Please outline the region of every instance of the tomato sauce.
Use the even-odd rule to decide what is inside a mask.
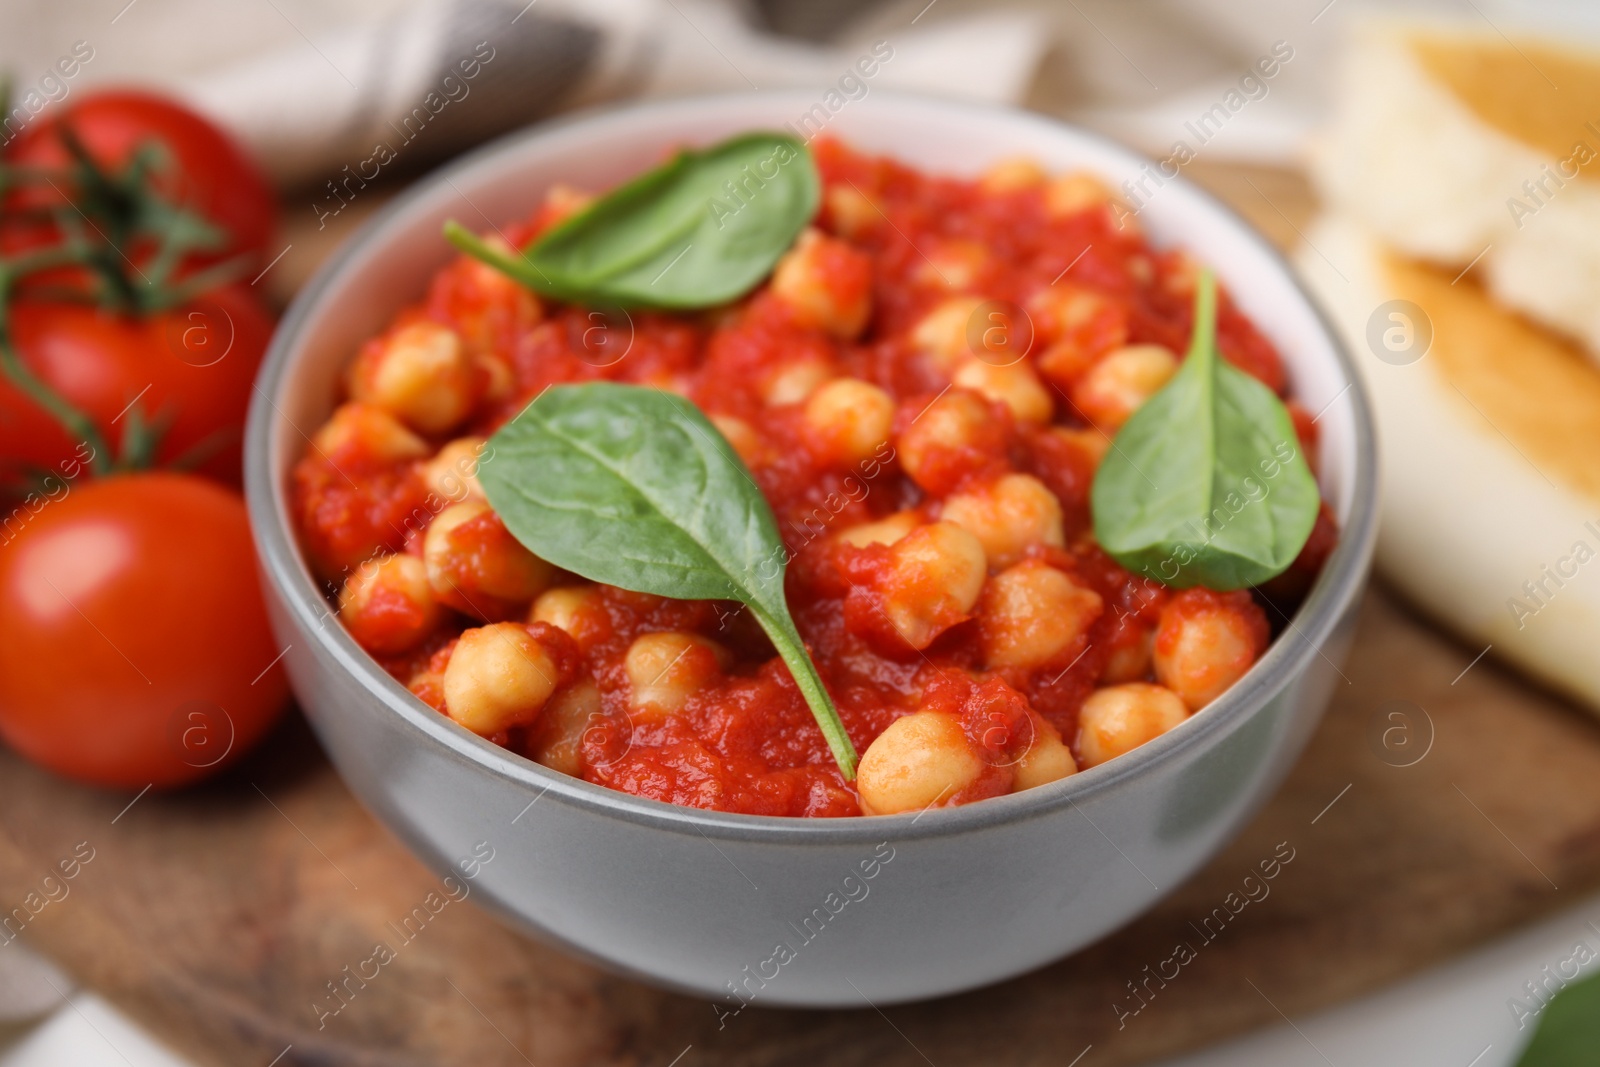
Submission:
[[[732,307],[680,315],[549,306],[478,262],[463,258],[440,271],[424,298],[396,321],[426,320],[452,330],[472,360],[473,413],[444,435],[416,433],[422,450],[347,434],[308,452],[294,472],[294,501],[307,551],[335,593],[366,561],[392,553],[423,556],[428,525],[449,502],[429,486],[425,464],[448,439],[489,435],[550,384],[608,379],[680,391],[720,422],[771,504],[787,548],[790,609],[858,751],[864,751],[896,718],[930,708],[954,717],[985,769],[940,803],[966,803],[1012,790],[1016,767],[1040,731],[1052,728],[1072,748],[1084,700],[1103,685],[1155,681],[1156,634],[1176,591],[1125,571],[1094,544],[1088,494],[1105,438],[1073,400],[1073,384],[1115,349],[1156,344],[1180,357],[1189,344],[1196,264],[1184,251],[1154,249],[1112,199],[1062,211],[1039,183],[1012,188],[932,176],[826,139],[811,146],[827,192],[814,226],[830,239],[817,267],[824,302],[870,295],[871,319],[857,336],[839,337],[765,284]],[[491,735],[494,741],[549,764],[611,788],[676,804],[772,816],[860,815],[856,787],[843,779],[794,680],[748,612],[735,603],[674,601],[560,577],[589,591],[582,609],[559,629],[535,622],[558,647],[565,686],[589,679],[599,693],[577,724],[550,711]],[[996,629],[985,604],[931,616],[936,638],[912,648],[893,624],[894,596],[907,596],[892,543],[845,544],[840,533],[900,514],[933,523],[949,497],[1019,472],[1039,481],[1060,504],[1060,534],[1021,551],[1100,598],[1090,622],[1040,663],[994,669]],[[966,330],[988,349],[1034,366],[1052,404],[1048,422],[1022,421],[1002,400],[975,394],[983,424],[956,447],[933,449],[910,478],[901,445],[921,417],[952,392],[951,372],[930,357],[918,328],[955,297],[982,298]],[[896,402],[893,434],[866,458],[843,463],[802,402],[823,381],[854,378],[882,389]],[[707,637],[703,683],[671,715],[640,714],[625,661],[638,636],[666,631]],[[379,661],[426,702],[448,714],[443,678],[459,633],[490,620],[527,617],[522,603],[474,614],[446,596],[428,637]],[[1285,396],[1289,384],[1278,353],[1223,293],[1219,303],[1218,342],[1222,356]],[[1305,554],[1281,581],[1275,607],[1293,609],[1338,537],[1326,508]],[[393,647],[393,626],[417,627],[417,613],[378,595],[354,632],[378,653]],[[1190,590],[1182,602],[1237,614],[1264,648],[1269,617],[1252,595]],[[570,194],[557,196],[503,236],[519,245],[570,211]],[[1290,401],[1307,455],[1315,453],[1314,424]]]

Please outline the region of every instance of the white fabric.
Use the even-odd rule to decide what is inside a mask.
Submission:
[[[36,1018],[61,1007],[63,996],[71,994],[75,987],[71,979],[48,961],[15,942],[0,943],[0,1025],[17,1023]]]
[[[754,31],[737,6],[717,0],[324,0],[268,0],[223,4],[206,0],[111,0],[113,17],[87,17],[88,1],[34,7],[35,0],[9,0],[15,35],[0,29],[0,63],[17,71],[18,96],[23,95],[81,40],[94,54],[71,79],[61,79],[67,99],[89,84],[137,80],[162,85],[219,121],[249,147],[281,184],[322,183],[372,155],[375,142],[386,142],[409,166],[446,157],[480,139],[572,106],[634,97],[780,87],[835,85],[872,41],[821,46]],[[995,13],[900,27],[892,35],[893,58],[873,80],[873,87],[895,87],[996,102],[1019,102],[1049,41],[1038,15]],[[424,115],[438,119],[401,150],[394,142],[422,125]]]

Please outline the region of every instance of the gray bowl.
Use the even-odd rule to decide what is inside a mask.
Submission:
[[[430,866],[470,884],[471,896],[527,930],[613,969],[692,993],[766,1005],[861,1006],[945,994],[1010,977],[1076,950],[1137,916],[1214,854],[1278,785],[1315,727],[1347,646],[1374,536],[1374,442],[1365,398],[1348,357],[1279,256],[1238,218],[1182,179],[1155,181],[1147,161],[1092,135],[1025,112],[877,93],[832,110],[813,93],[784,92],[669,101],[583,115],[506,138],[421,181],[354,236],[305,288],[279,328],[261,374],[247,432],[248,499],[273,621],[299,701],[336,766],[357,796]],[[452,216],[477,229],[525,215],[554,181],[601,188],[658,161],[667,147],[795,121],[806,114],[852,144],[940,172],[973,173],[1002,156],[1029,154],[1051,169],[1086,168],[1139,193],[1141,222],[1157,244],[1185,246],[1210,263],[1286,359],[1299,399],[1322,414],[1322,483],[1342,525],[1342,542],[1292,625],[1237,686],[1177,728],[1128,755],[1047,786],[954,809],[885,817],[819,821],[745,816],[673,807],[562,776],[475,736],[424,706],[384,672],[342,631],[299,549],[286,502],[287,473],[333,405],[337,375],[355,351],[451,257],[439,227]]]

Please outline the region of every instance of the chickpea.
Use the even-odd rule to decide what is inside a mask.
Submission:
[[[446,713],[443,691],[443,670],[430,664],[414,672],[407,681],[407,689],[425,704],[441,714]]]
[[[1092,365],[1072,387],[1071,399],[1080,412],[1097,425],[1108,430],[1118,429],[1147,400],[1162,388],[1178,370],[1179,363],[1175,355],[1161,345],[1141,344],[1124,346],[1114,350]]]
[[[998,573],[985,587],[979,614],[981,643],[986,665],[992,669],[1033,669],[1047,665],[1084,635],[1104,610],[1101,595],[1075,582],[1069,575],[1038,560],[1027,560]]]
[[[484,500],[484,494],[476,475],[477,461],[487,441],[481,437],[461,437],[447,443],[422,468],[422,477],[429,490],[443,500],[459,502],[469,499]]]
[[[545,194],[543,207],[557,221],[568,217],[589,206],[596,198],[595,194],[564,183],[557,183],[549,188]]]
[[[474,257],[463,255],[458,262],[469,278],[478,294],[489,297],[497,304],[510,310],[518,323],[524,326],[531,326],[539,322],[543,316],[543,307],[538,297],[531,291],[498,269]],[[517,259],[521,254],[497,232],[479,235],[484,243],[502,255]],[[488,342],[489,338],[481,334],[473,339],[479,347]]]
[[[1239,605],[1203,591],[1189,590],[1173,599],[1162,611],[1155,635],[1153,659],[1157,680],[1177,693],[1191,710],[1198,710],[1215,699],[1247,672],[1266,645],[1267,627],[1258,607],[1246,599]]]
[[[312,439],[313,447],[331,460],[337,461],[353,454],[360,459],[387,462],[400,462],[418,459],[428,454],[428,445],[385,410],[369,404],[348,403],[338,408]]]
[[[1006,194],[1037,187],[1046,181],[1045,173],[1036,161],[1027,157],[1011,157],[997,162],[989,167],[980,179],[980,187],[984,192],[992,194]]]
[[[1142,680],[1148,676],[1152,668],[1154,630],[1139,626],[1139,632],[1132,641],[1115,646],[1108,656],[1101,673],[1101,682],[1112,684]]]
[[[1026,308],[1037,331],[1044,337],[1055,339],[1071,331],[1085,328],[1100,315],[1115,307],[1111,299],[1095,291],[1081,288],[1069,284],[1049,286],[1033,294],[1026,303]]]
[[[681,371],[677,372],[660,369],[646,372],[636,384],[672,394],[688,399],[690,395],[690,383],[687,375]]]
[[[1192,301],[1203,265],[1191,255],[1181,250],[1170,252],[1163,281],[1163,288],[1169,293],[1183,298],[1187,301]]]
[[[493,403],[500,403],[510,398],[516,387],[515,370],[505,354],[490,350],[481,350],[473,355],[472,362],[483,383],[482,400]]]
[[[815,229],[806,229],[793,248],[780,259],[774,270],[770,284],[772,293],[790,307],[802,324],[818,328],[840,339],[854,338],[861,333],[871,313],[871,264],[865,255],[844,242],[824,235]]]
[[[975,782],[985,767],[966,739],[959,721],[953,714],[925,709],[895,720],[869,746],[859,762],[856,786],[864,815],[885,815],[922,810],[947,800]]]
[[[1095,362],[1095,353],[1075,338],[1065,338],[1051,343],[1035,360],[1038,373],[1060,390],[1070,390],[1072,386]]]
[[[996,365],[979,358],[968,358],[955,371],[952,380],[955,385],[972,391],[992,401],[1005,404],[1011,411],[1016,423],[1023,425],[1043,425],[1049,422],[1053,414],[1053,401],[1031,365],[1022,360],[1004,365]]]
[[[1030,474],[1007,474],[983,488],[951,495],[945,499],[941,518],[972,532],[982,545],[991,566],[1006,567],[1020,560],[1030,546],[1038,544],[1058,547],[1064,545],[1063,513],[1058,500],[1044,484]]]
[[[444,670],[443,687],[447,713],[453,720],[480,736],[491,736],[509,728],[533,722],[558,684],[558,667],[540,643],[521,624],[504,622],[467,630],[461,636]]]
[[[1113,195],[1099,179],[1085,172],[1069,172],[1050,180],[1045,189],[1046,210],[1051,217],[1061,218],[1089,210],[1105,207],[1113,201]]]
[[[430,587],[423,561],[411,555],[395,554],[380,557],[362,564],[345,582],[339,598],[341,620],[354,639],[367,651],[381,655],[399,654],[417,646],[436,629],[441,620],[442,613]]]
[[[914,277],[918,283],[952,292],[970,291],[976,287],[980,278],[990,267],[992,260],[990,252],[983,244],[965,240],[944,240],[936,243],[927,251],[923,260],[917,268]]]
[[[1084,457],[1090,470],[1097,469],[1110,449],[1112,439],[1101,430],[1091,427],[1082,428],[1074,427],[1052,427],[1047,432],[1050,437],[1060,440]]]
[[[694,693],[715,681],[721,672],[727,653],[713,641],[694,634],[681,632],[646,633],[634,640],[625,654],[624,667],[632,688],[630,705],[639,711],[664,715],[681,711]]]
[[[770,450],[765,440],[756,429],[743,419],[727,415],[710,415],[710,420],[744,462],[752,468],[764,465],[770,458]]]
[[[402,326],[364,347],[349,370],[347,386],[352,397],[358,401],[372,403],[388,411],[419,432],[434,434],[446,432],[467,416],[477,400],[472,363],[458,335],[444,325],[428,320],[418,320]]]
[[[948,488],[950,461],[965,452],[992,452],[1003,455],[1005,431],[990,406],[976,394],[960,389],[951,389],[936,399],[900,432],[895,449],[903,468],[910,478],[926,491],[937,492]]]
[[[983,547],[971,533],[946,521],[921,526],[891,546],[892,567],[885,579],[883,609],[892,628],[908,645],[917,650],[925,649],[940,633],[967,618],[981,592],[986,575]]]
[[[835,380],[820,387],[806,402],[804,413],[806,424],[824,455],[840,465],[853,465],[872,457],[887,441],[891,433],[896,404],[892,397],[881,388],[859,379],[845,378]]]
[[[508,531],[486,502],[470,500],[449,506],[430,522],[423,539],[423,556],[430,584],[440,602],[489,622],[520,614],[528,602],[550,585],[555,569],[526,549]]]
[[[1143,683],[1129,683],[1097,689],[1085,702],[1080,712],[1077,747],[1083,765],[1092,767],[1124,754],[1173,728],[1188,717],[1189,710],[1175,692],[1162,686]]]
[[[874,199],[847,183],[829,185],[826,194],[826,206],[834,228],[840,235],[848,238],[858,237],[875,225],[884,217],[880,207]]]
[[[1033,742],[1014,768],[1013,791],[1028,789],[1067,777],[1077,772],[1078,768],[1070,750],[1052,724],[1036,714],[1032,716],[1035,733]]]
[[[540,716],[538,736],[532,746],[530,754],[536,762],[564,774],[575,777],[581,776],[583,768],[582,747],[584,735],[602,713],[601,693],[593,681],[584,679],[557,692],[548,700]]]
[[[606,618],[600,592],[594,585],[576,585],[550,588],[534,599],[527,621],[547,623],[564,631],[574,638],[581,647],[586,647],[590,640],[603,632]]]
[[[963,359],[974,355],[968,338],[969,324],[983,302],[979,297],[966,296],[947,298],[925,315],[911,331],[910,338],[913,347],[926,356],[937,370],[946,373]]]
[[[874,544],[893,545],[922,524],[914,512],[902,511],[879,520],[850,527],[836,535],[836,541],[859,548]]]
[[[835,376],[835,371],[828,364],[815,360],[804,360],[779,367],[766,380],[761,391],[762,399],[768,406],[775,407],[802,403],[821,386]]]

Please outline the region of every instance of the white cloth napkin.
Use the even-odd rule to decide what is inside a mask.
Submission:
[[[282,184],[319,182],[372,157],[380,142],[407,163],[439,159],[508,129],[573,106],[612,99],[752,88],[833,85],[871,45],[826,48],[754,32],[735,7],[709,0],[429,0],[325,33],[292,40],[215,69],[197,71],[174,83],[180,93],[238,135]],[[893,35],[893,60],[884,64],[874,84],[994,101],[1019,100],[1049,40],[1029,14],[996,14],[909,28]]]
[[[0,1025],[14,1024],[38,1017],[61,1007],[64,998],[75,989],[75,983],[56,966],[16,942],[7,942],[0,946]]]

